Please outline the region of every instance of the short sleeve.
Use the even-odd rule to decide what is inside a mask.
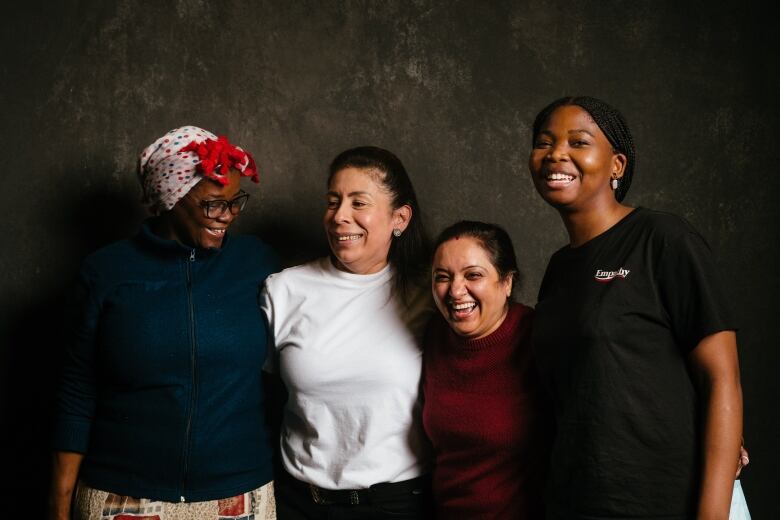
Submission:
[[[276,345],[275,322],[274,304],[268,288],[268,280],[267,278],[260,293],[260,308],[266,323],[266,328],[268,336],[267,341],[267,354],[265,362],[263,366],[263,371],[274,374],[278,374],[278,357]]]
[[[687,229],[664,237],[656,274],[658,282],[660,297],[670,320],[672,329],[678,344],[685,354],[692,351],[703,338],[723,330],[736,330],[736,326],[719,278],[711,250],[703,237],[692,229]]]

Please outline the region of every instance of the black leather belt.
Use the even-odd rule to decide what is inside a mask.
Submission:
[[[335,490],[330,490],[318,487],[308,483],[309,490],[313,501],[317,504],[322,505],[343,504],[356,505],[370,503],[371,488],[365,489]]]
[[[286,481],[302,490],[305,488],[307,492],[311,497],[313,502],[319,505],[355,505],[371,503],[372,496],[377,496],[391,489],[397,493],[407,490],[412,493],[421,492],[428,483],[429,477],[426,475],[395,483],[379,483],[363,489],[344,489],[334,490],[326,489],[300,481],[286,473]]]

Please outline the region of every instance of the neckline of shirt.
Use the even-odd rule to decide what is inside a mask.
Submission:
[[[562,252],[571,255],[582,254],[601,242],[629,222],[634,220],[635,216],[644,211],[644,207],[638,206],[609,228],[581,245],[573,248],[571,245],[567,245],[562,248]]]
[[[523,314],[523,305],[516,302],[510,302],[509,307],[503,321],[496,330],[481,338],[472,339],[468,339],[458,336],[451,328],[450,331],[461,345],[459,352],[463,355],[472,355],[498,345],[504,344],[508,341],[512,341],[515,329],[520,316]]]
[[[382,270],[375,273],[367,274],[358,274],[340,270],[334,264],[331,257],[328,256],[321,259],[321,266],[324,271],[334,277],[347,282],[353,285],[365,286],[387,282],[392,276],[393,271],[389,262]]]
[[[209,256],[216,255],[225,250],[230,241],[230,236],[227,232],[224,237],[220,248],[204,248],[188,246],[177,241],[159,236],[152,230],[151,223],[151,219],[147,219],[142,223],[140,231],[138,235],[141,239],[154,246],[160,251],[176,255],[181,255],[182,253],[189,254],[193,251],[196,251],[198,257]]]

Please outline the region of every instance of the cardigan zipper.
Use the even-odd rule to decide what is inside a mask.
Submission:
[[[183,463],[181,489],[182,493],[179,500],[183,503],[186,502],[185,494],[188,465],[188,461],[193,411],[195,406],[196,396],[196,351],[194,307],[192,289],[193,284],[192,277],[192,266],[195,260],[195,249],[191,249],[188,260],[186,263],[186,279],[188,306],[189,315],[191,384],[192,384],[189,410],[187,414],[187,418],[185,434],[185,441],[183,444]]]

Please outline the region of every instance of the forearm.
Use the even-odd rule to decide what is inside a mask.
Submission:
[[[729,330],[704,338],[692,353],[692,362],[699,386],[700,402],[704,413],[703,418],[701,446],[703,459],[699,506],[697,518],[704,520],[728,519],[735,474],[739,458],[742,435],[742,397],[735,334]]]
[[[735,384],[715,383],[710,390],[706,405],[707,409],[703,432],[703,450],[704,459],[698,519],[728,518],[736,468],[740,452],[742,432],[742,400],[739,382]]]
[[[75,486],[78,478],[79,469],[83,459],[83,454],[71,452],[55,452],[53,456],[52,473],[52,483],[49,498],[49,520],[68,520],[70,516],[71,503]]]

